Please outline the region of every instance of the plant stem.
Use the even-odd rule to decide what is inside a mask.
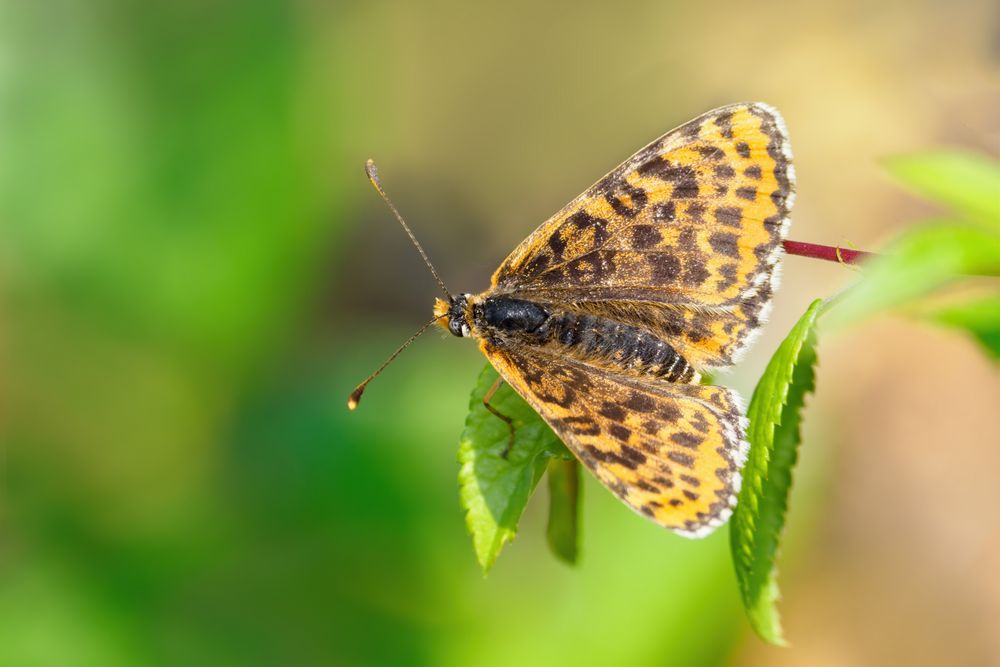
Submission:
[[[858,265],[870,258],[875,257],[875,253],[810,243],[787,240],[783,242],[784,249],[788,254],[846,264]]]

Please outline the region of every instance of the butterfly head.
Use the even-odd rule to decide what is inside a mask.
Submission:
[[[469,294],[463,294],[446,300],[439,298],[435,300],[434,309],[434,315],[438,318],[437,323],[456,337],[467,337],[471,335]]]

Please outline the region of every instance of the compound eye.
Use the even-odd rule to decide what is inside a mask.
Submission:
[[[464,335],[464,331],[468,326],[456,319],[452,319],[449,323],[449,330],[454,336],[458,337],[462,337]]]

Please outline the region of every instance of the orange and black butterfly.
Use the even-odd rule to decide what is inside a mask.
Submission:
[[[739,396],[728,388],[700,384],[699,371],[724,368],[736,362],[759,331],[769,310],[794,196],[794,173],[785,125],[776,109],[761,103],[745,103],[715,109],[671,131],[636,153],[539,227],[518,246],[493,274],[490,287],[482,293],[452,296],[439,281],[449,299],[436,299],[433,321],[456,336],[473,338],[502,378],[532,406],[595,477],[633,509],[688,538],[704,536],[728,519],[735,504],[748,447]],[[354,409],[369,378],[354,391],[348,405]],[[368,175],[384,197],[371,160]]]

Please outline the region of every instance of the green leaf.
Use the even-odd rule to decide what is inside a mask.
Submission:
[[[470,398],[470,407],[459,448],[459,485],[461,505],[466,512],[466,523],[472,538],[477,559],[485,574],[491,568],[503,546],[514,538],[519,520],[530,496],[552,456],[568,456],[564,445],[525,401],[504,383],[489,402],[500,413],[512,418],[515,429],[515,442],[506,459],[501,456],[508,444],[509,432],[507,424],[488,410],[483,403],[483,398],[498,376],[491,366],[487,366],[481,373]]]
[[[896,157],[887,161],[888,170],[899,180],[930,199],[946,204],[976,220],[1000,229],[1000,164],[984,156],[970,153],[948,152],[936,152],[917,155]]]
[[[558,558],[570,564],[575,564],[578,556],[578,529],[579,513],[580,469],[578,461],[574,458],[569,460],[559,459],[552,459],[548,465],[549,512],[547,528],[547,540],[551,550]]]
[[[963,303],[944,307],[922,315],[927,319],[944,325],[962,329],[970,333],[996,361],[1000,361],[1000,295],[990,295]]]
[[[800,436],[800,414],[806,394],[814,389],[815,343],[815,323],[822,309],[823,300],[815,300],[776,351],[756,387],[748,410],[749,426],[747,435],[751,446],[749,458],[743,473],[744,481],[730,526],[732,556],[743,603],[752,626],[763,639],[773,644],[785,645],[775,603],[778,595],[775,561],[784,522]]]
[[[957,221],[940,221],[908,230],[886,249],[884,254],[867,263],[861,280],[845,294],[828,318],[828,325],[837,326],[854,323],[872,314],[916,300],[943,286],[971,275],[1000,276],[1000,235],[984,228]]]

